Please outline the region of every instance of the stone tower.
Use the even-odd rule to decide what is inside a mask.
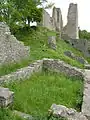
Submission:
[[[78,27],[78,9],[77,4],[75,4],[71,3],[69,6],[67,20],[67,25],[64,27],[63,32],[63,33],[67,35],[71,38],[74,39],[78,39],[79,38]]]

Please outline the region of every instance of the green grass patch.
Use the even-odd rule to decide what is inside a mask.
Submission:
[[[27,60],[22,60],[21,62],[15,63],[4,65],[3,64],[0,68],[0,76],[2,76],[8,74],[12,72],[15,72],[16,70],[29,65],[31,61],[29,59]]]
[[[22,82],[11,83],[7,85],[5,85],[5,87],[9,87],[11,90],[15,92],[15,96],[14,109],[30,114],[34,116],[45,116],[47,113],[50,107],[53,103],[65,105],[65,106],[74,108],[78,110],[80,110],[81,105],[82,101],[83,81],[79,78],[69,77],[64,75],[64,74],[48,72],[41,72],[43,73],[38,73],[34,75],[29,79]]]

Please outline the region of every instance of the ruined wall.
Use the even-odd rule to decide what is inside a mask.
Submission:
[[[11,35],[9,28],[5,23],[1,22],[0,23],[0,65],[11,63],[16,62],[18,62],[24,59],[28,59],[30,54],[29,51],[30,53],[30,48],[26,46],[24,46],[24,44],[16,39],[13,35]]]
[[[43,59],[43,68],[46,70],[52,71],[56,72],[63,73],[70,76],[77,76],[82,78],[83,76],[83,71],[80,69],[75,68],[77,67],[72,67],[71,65],[67,64],[64,62],[57,59],[49,59],[45,58],[47,59]]]
[[[53,21],[55,28],[56,31],[61,32],[63,27],[63,25],[62,16],[60,8],[55,8],[54,6],[52,14]]]
[[[47,28],[51,30],[55,30],[53,23],[53,20],[48,13],[48,12],[45,11],[47,10],[43,10],[43,15],[42,26]]]
[[[83,52],[83,53],[86,57],[90,57],[90,42],[84,39],[71,39],[70,42],[71,45],[75,48]]]
[[[49,16],[51,15],[47,14],[49,13],[45,11],[47,10],[43,10],[43,17],[42,26],[43,26],[51,30],[56,30],[57,32],[61,32],[63,27],[62,15],[61,12],[60,8],[55,8],[54,6],[52,13],[52,17]]]
[[[67,24],[63,29],[63,33],[68,35],[70,38],[77,39],[79,38],[78,31],[78,11],[77,4],[75,4],[71,3],[69,6],[67,20]]]

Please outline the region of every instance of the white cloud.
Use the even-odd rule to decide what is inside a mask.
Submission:
[[[79,18],[79,25],[81,29],[85,29],[89,31],[90,31],[90,12],[89,14],[90,10],[90,0],[47,0],[50,1],[56,4],[55,5],[55,6],[61,8],[62,13],[63,17],[64,24],[66,24],[67,19],[67,15],[68,9],[70,3],[77,3],[78,5],[78,12],[79,16],[78,14]],[[51,10],[48,10],[50,14],[51,14]]]

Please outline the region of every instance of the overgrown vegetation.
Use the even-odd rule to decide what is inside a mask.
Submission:
[[[25,120],[15,115],[8,109],[0,109],[0,120]]]
[[[31,50],[30,57],[31,61],[37,60],[38,59],[47,58],[51,58],[63,60],[67,63],[71,64],[72,66],[76,66],[82,68],[83,68],[83,65],[75,60],[72,59],[64,55],[64,52],[67,51],[72,51],[75,55],[79,56],[83,56],[83,54],[79,51],[73,48],[71,47],[73,46],[71,46],[63,41],[64,40],[57,39],[57,50],[55,51],[49,48],[47,42],[48,44],[48,36],[56,36],[57,33],[56,33],[52,31],[50,31],[45,28],[40,27],[35,29],[32,28],[27,31],[28,30],[23,29],[19,31],[17,31],[15,35],[19,41],[20,40],[23,41],[25,44],[26,45],[30,46]]]
[[[34,116],[43,116],[47,115],[48,110],[53,103],[65,105],[65,106],[74,108],[78,110],[80,110],[81,105],[82,101],[83,81],[79,78],[75,78],[66,76],[64,74],[48,72],[41,72],[43,73],[38,73],[34,75],[29,79],[22,82],[19,82],[11,83],[7,85],[5,85],[5,87],[9,87],[11,90],[15,92],[15,96],[14,109],[27,113],[28,113]]]
[[[85,39],[90,40],[90,32],[88,32],[85,30],[79,30],[79,35],[80,39]]]

